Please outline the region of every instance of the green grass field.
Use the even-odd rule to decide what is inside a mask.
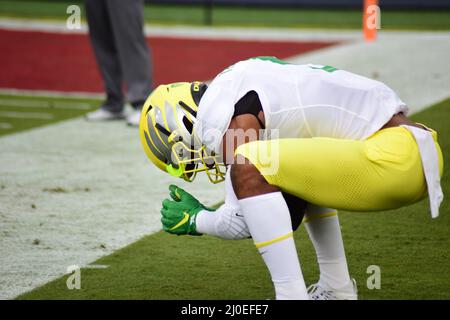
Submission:
[[[148,236],[120,250],[93,263],[107,265],[108,269],[81,269],[81,290],[68,290],[66,286],[67,275],[21,296],[17,299],[273,299],[273,289],[264,265],[251,240],[227,241],[208,237],[174,236],[160,232]],[[441,207],[441,217],[431,220],[427,200],[395,211],[370,213],[354,213],[340,212],[340,218],[351,275],[357,279],[360,299],[450,299],[450,200],[445,199]],[[438,131],[446,163],[450,162],[450,98],[414,116],[414,120],[427,124]],[[302,226],[295,234],[296,243],[307,283],[315,282],[319,276],[313,249]],[[367,269],[368,265],[378,265],[381,269],[381,290],[370,290],[366,289]],[[444,194],[448,195],[450,191],[449,169],[445,168],[442,184]],[[30,127],[24,123],[21,129]],[[55,103],[52,98],[48,103]]]
[[[344,10],[289,8],[282,9],[270,8],[235,7],[224,7],[220,6],[213,9],[212,19],[215,26],[243,26],[311,28],[354,29],[360,29],[362,24],[361,10]],[[384,10],[381,5],[382,12],[381,17],[381,29],[392,30],[450,30],[450,10],[430,11],[412,11]],[[51,1],[9,0],[0,2],[0,16],[7,17],[32,18],[37,19],[67,19],[66,9],[69,4],[77,4],[82,6],[82,1]],[[203,25],[205,21],[205,8],[201,6],[146,5],[144,14],[146,23],[157,24],[170,24]],[[82,12],[82,18],[86,17]]]
[[[59,97],[47,97],[27,96],[0,94],[0,136],[60,121],[68,119],[82,115],[88,111],[97,108],[100,104],[100,100],[90,99],[86,99]]]

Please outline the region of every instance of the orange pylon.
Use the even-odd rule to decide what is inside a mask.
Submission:
[[[371,41],[375,41],[377,34],[376,21],[379,21],[380,17],[376,15],[380,14],[379,9],[375,10],[373,6],[378,6],[378,0],[364,0],[363,11],[363,29],[364,39],[369,42]]]

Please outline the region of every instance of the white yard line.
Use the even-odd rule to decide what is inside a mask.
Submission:
[[[0,122],[0,129],[11,129],[13,127],[12,124],[5,122]]]
[[[0,117],[7,118],[31,119],[49,120],[53,119],[53,115],[48,113],[30,112],[24,112],[4,111],[0,111]]]
[[[81,110],[87,110],[92,107],[90,104],[86,103],[67,102],[61,101],[29,100],[31,99],[16,99],[12,98],[2,99],[0,97],[0,106],[12,107],[27,108],[43,108],[58,109]]]
[[[109,268],[109,265],[92,264],[89,264],[85,266],[84,265],[83,269],[105,269]]]
[[[25,96],[31,96],[29,97],[35,96],[48,97],[61,98],[65,98],[70,97],[75,98],[96,99],[100,100],[105,98],[105,95],[102,93],[78,92],[74,91],[70,92],[59,91],[39,90],[16,89],[6,88],[0,88],[0,94],[12,95]]]

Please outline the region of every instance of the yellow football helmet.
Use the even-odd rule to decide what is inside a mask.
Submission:
[[[160,169],[167,172],[173,176],[182,178],[187,181],[193,181],[197,173],[205,170],[210,181],[216,183],[223,181],[225,176],[225,166],[213,152],[209,152],[205,146],[194,136],[193,129],[200,100],[207,88],[206,83],[198,82],[181,82],[158,86],[150,95],[142,108],[139,129],[141,142],[146,153],[150,160]]]

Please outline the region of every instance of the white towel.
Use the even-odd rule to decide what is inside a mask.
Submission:
[[[432,218],[435,218],[439,216],[439,207],[443,199],[443,195],[440,183],[439,165],[438,154],[432,134],[430,131],[412,126],[402,125],[411,132],[415,139],[419,149],[428,190],[431,214]]]

